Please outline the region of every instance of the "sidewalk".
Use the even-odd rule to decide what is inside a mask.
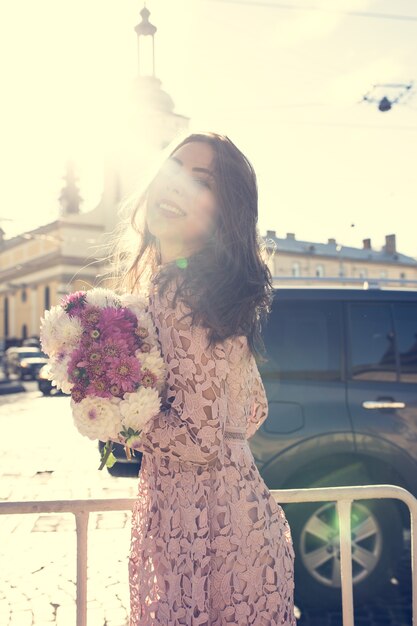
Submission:
[[[22,383],[17,379],[7,380],[0,362],[0,424],[2,441],[0,459],[0,500],[14,502],[114,498],[135,498],[138,478],[116,478],[109,475],[106,469],[98,472],[99,454],[97,443],[81,436],[74,426],[68,397],[43,397],[34,381]],[[0,626],[76,626],[76,528],[74,514],[48,514],[20,515],[0,515]],[[92,513],[89,519],[88,545],[87,618],[88,626],[127,626],[129,613],[128,559],[130,548],[131,511]]]
[[[0,553],[2,564],[0,576],[0,625],[5,626],[76,626],[76,543],[75,518],[72,514],[55,515],[38,515],[0,516],[0,534],[2,538]],[[130,536],[130,512],[91,513],[89,524],[88,551],[88,626],[127,626],[129,610],[128,559]],[[8,489],[3,479],[1,497],[10,501],[35,500],[136,497],[136,479],[112,478],[105,472],[98,472],[94,485],[81,474],[56,472],[50,474],[46,472],[38,473],[30,479],[30,485],[19,480],[12,481],[18,477],[9,474]]]
[[[23,384],[18,380],[11,380],[7,379],[4,373],[2,366],[0,364],[0,395],[15,393],[24,392],[25,388]]]

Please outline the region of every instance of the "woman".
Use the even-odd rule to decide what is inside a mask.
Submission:
[[[133,220],[140,235],[140,245],[125,274],[123,287],[137,288],[150,270],[150,305],[168,372],[164,409],[147,423],[137,448],[143,453],[137,498],[133,512],[129,572],[131,603],[130,626],[295,625],[293,606],[293,551],[290,530],[282,509],[274,500],[260,476],[247,441],[267,417],[267,401],[255,359],[260,339],[260,321],[269,308],[272,290],[270,272],[261,258],[257,232],[257,185],[254,170],[246,158],[227,137],[211,133],[191,134],[175,148],[148,188],[142,226],[140,211],[136,211]]]

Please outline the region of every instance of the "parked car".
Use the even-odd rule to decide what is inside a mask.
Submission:
[[[352,485],[387,484],[399,485],[417,497],[417,291],[296,286],[276,289],[271,315],[263,333],[268,359],[259,365],[269,403],[268,418],[249,441],[259,471],[269,489],[284,489]],[[296,597],[303,605],[324,605],[331,606],[340,603],[340,561],[336,504],[331,502],[283,505],[291,527],[295,553]],[[353,580],[355,603],[367,600],[390,578],[401,555],[403,529],[411,527],[408,510],[402,502],[389,499],[369,499],[353,503],[351,516]],[[123,447],[117,445],[115,455],[121,459],[110,471],[127,473]],[[139,469],[140,453],[136,453],[134,461],[136,476]]]
[[[52,384],[52,381],[48,379],[49,373],[49,364],[44,364],[39,371],[37,380],[38,382],[38,387],[44,396],[49,396],[55,388]]]
[[[22,380],[27,378],[36,380],[39,370],[46,364],[48,360],[46,356],[39,348],[35,347],[26,346],[24,347],[12,347],[6,350],[4,358],[4,369],[5,373],[8,377],[15,376]]]

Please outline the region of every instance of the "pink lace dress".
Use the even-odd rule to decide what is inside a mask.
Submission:
[[[172,307],[173,286],[161,297],[154,288],[149,305],[158,331],[162,352],[168,368],[167,399],[172,406],[152,418],[143,431],[140,449],[143,453],[138,485],[138,496],[133,509],[129,577],[131,607],[130,626],[223,626],[227,625],[258,626],[295,626],[293,599],[294,584],[293,579],[294,554],[289,526],[282,509],[270,494],[256,466],[247,440],[267,417],[267,401],[256,363],[243,336],[230,339],[213,348],[207,349],[207,332],[202,326],[190,326],[189,318],[181,319],[188,309],[182,302]]]

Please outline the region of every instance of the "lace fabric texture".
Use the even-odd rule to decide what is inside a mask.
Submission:
[[[244,337],[236,337],[212,348],[207,348],[207,331],[199,326],[191,326],[186,305],[180,302],[173,306],[174,285],[162,297],[154,290],[150,295],[150,309],[157,327],[163,355],[168,367],[166,400],[170,408],[157,414],[146,426],[142,434],[141,450],[143,455],[138,485],[138,496],[133,509],[129,572],[131,610],[129,626],[222,626],[227,625],[296,626],[293,603],[294,581],[294,554],[289,526],[282,509],[272,497],[260,475],[247,441],[267,417],[267,401],[257,366]]]

